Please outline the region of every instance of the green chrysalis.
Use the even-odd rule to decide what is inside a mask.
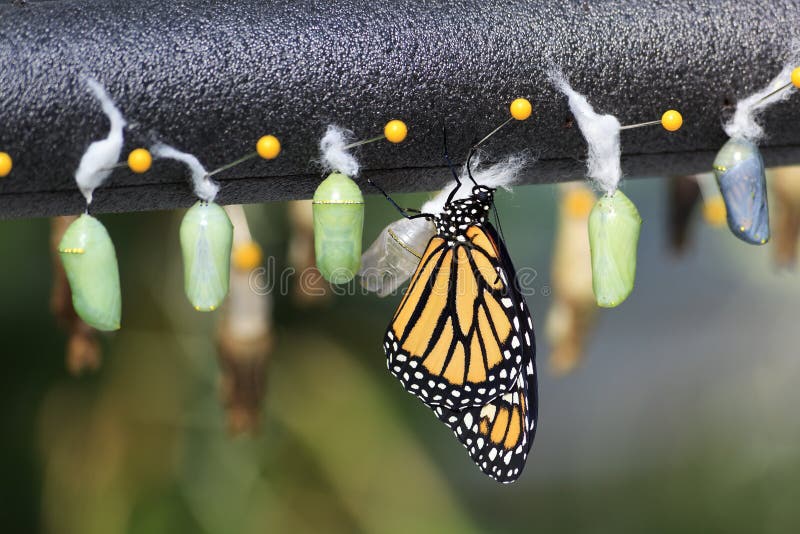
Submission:
[[[637,246],[642,221],[637,209],[627,196],[619,190],[610,195],[605,195],[598,200],[590,213],[588,223],[594,293],[598,306],[609,308],[618,306],[626,299],[633,289],[635,279]]]
[[[339,173],[332,173],[316,189],[313,199],[313,211],[316,261],[318,268],[325,279],[334,284],[346,283],[352,279],[360,268],[364,214],[364,200],[358,185],[346,175]]]
[[[184,216],[180,229],[180,237],[184,267],[184,286],[187,297],[197,311],[212,311],[219,307],[229,290],[230,262],[233,233],[233,226],[227,214],[222,207],[212,202],[198,201]]]
[[[71,289],[73,306],[79,317],[90,326],[102,331],[111,331],[120,329],[121,305],[121,297],[118,265],[114,246],[107,231],[101,222],[88,214],[83,214],[70,225],[59,243],[58,250]]]

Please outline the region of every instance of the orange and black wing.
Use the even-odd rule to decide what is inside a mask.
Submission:
[[[524,367],[518,377],[513,390],[502,395],[481,407],[474,407],[458,412],[440,406],[432,407],[435,413],[454,433],[457,438],[467,450],[472,460],[485,474],[502,483],[510,483],[517,480],[524,468],[535,435],[537,420],[537,389],[535,371],[535,363],[532,359]]]
[[[471,226],[466,231],[467,242],[447,241],[438,235],[432,238],[387,331],[384,342],[388,368],[407,390],[428,405],[458,410],[484,405],[513,388],[517,381],[519,371],[533,355],[532,323],[516,284],[516,277],[506,250],[493,228],[488,223],[482,226]]]

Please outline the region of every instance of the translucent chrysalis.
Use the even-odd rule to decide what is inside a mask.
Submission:
[[[58,249],[72,293],[73,307],[80,318],[89,325],[101,331],[111,331],[120,329],[121,304],[120,281],[115,249],[107,231],[100,221],[87,214],[83,214],[68,227],[59,244]]]
[[[184,267],[184,283],[186,296],[197,311],[212,311],[218,308],[228,293],[230,272],[230,262],[233,233],[233,226],[225,210],[213,202],[198,201],[184,216],[180,229],[180,238]]]
[[[751,244],[764,244],[770,239],[769,218],[765,173],[763,161],[757,146],[750,141],[740,138],[732,138],[720,149],[713,163],[714,172],[726,207],[728,224],[732,232],[740,239]]]
[[[364,201],[360,188],[352,179],[342,173],[334,172],[325,179],[316,189],[313,199],[313,211],[316,263],[323,277],[331,283],[340,284],[350,281],[359,270],[361,258],[364,211]]]
[[[622,303],[632,291],[635,279],[637,246],[642,220],[635,206],[625,194],[618,190],[611,194],[603,195],[594,206],[589,216],[588,226],[591,255],[593,288],[598,306],[603,307],[615,307]]]
[[[416,219],[400,219],[387,226],[364,254],[362,260],[363,266],[359,274],[362,280],[362,284],[368,291],[377,293],[381,298],[392,293],[409,278],[417,268],[421,257],[429,241],[435,234],[435,226],[429,221],[423,218]]]

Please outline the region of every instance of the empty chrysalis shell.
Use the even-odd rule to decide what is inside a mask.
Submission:
[[[390,224],[383,230],[375,241],[363,255],[362,260],[362,267],[360,273],[362,286],[371,292],[377,293],[379,297],[384,297],[392,293],[414,273],[429,242],[436,232],[435,225],[424,218],[410,219],[403,218]]]
[[[720,149],[712,165],[726,206],[728,224],[732,232],[740,239],[751,244],[765,244],[770,237],[766,182],[763,160],[756,145],[744,139],[732,138]]]
[[[598,306],[609,308],[618,306],[626,299],[633,289],[635,279],[637,247],[641,224],[641,218],[634,204],[619,190],[612,194],[601,197],[590,212],[588,224],[591,255],[593,289]]]
[[[184,216],[180,229],[180,237],[184,267],[184,283],[186,296],[197,311],[212,311],[218,308],[228,293],[230,273],[230,263],[233,234],[233,226],[224,209],[214,202],[198,201]]]
[[[88,214],[83,214],[68,227],[59,244],[58,249],[71,290],[73,306],[79,317],[87,324],[101,331],[111,331],[120,329],[121,299],[118,265],[114,246],[107,231],[101,222]]]
[[[316,264],[325,279],[334,284],[346,283],[352,279],[359,270],[361,258],[364,211],[364,203],[362,194],[357,184],[346,175],[339,173],[332,173],[316,189],[313,199],[313,212]]]

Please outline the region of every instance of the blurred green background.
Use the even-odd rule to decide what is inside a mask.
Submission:
[[[219,398],[214,314],[196,314],[183,296],[177,231],[180,211],[101,216],[118,249],[123,291],[123,329],[103,338],[103,362],[100,370],[75,379],[64,367],[65,336],[56,326],[48,307],[51,281],[48,220],[11,221],[0,224],[3,362],[0,518],[4,532],[100,533],[417,532],[789,532],[800,523],[799,325],[800,281],[796,272],[777,272],[769,248],[739,243],[726,229],[712,229],[698,221],[689,253],[676,260],[667,249],[665,180],[628,180],[624,188],[644,216],[636,291],[619,309],[601,311],[582,366],[574,373],[558,379],[547,372],[548,347],[541,333],[549,302],[550,265],[558,196],[554,185],[527,186],[499,195],[498,208],[514,263],[537,270],[530,303],[539,332],[540,427],[525,473],[515,485],[501,486],[481,474],[449,431],[386,372],[380,339],[400,296],[381,299],[371,295],[337,296],[318,307],[298,307],[289,296],[274,294],[275,345],[267,368],[268,383],[260,429],[254,436],[229,436]],[[287,235],[286,204],[247,206],[254,235],[280,268],[286,265]],[[367,202],[366,245],[397,215],[381,197],[371,196]],[[399,195],[401,205],[418,206],[426,195]]]

